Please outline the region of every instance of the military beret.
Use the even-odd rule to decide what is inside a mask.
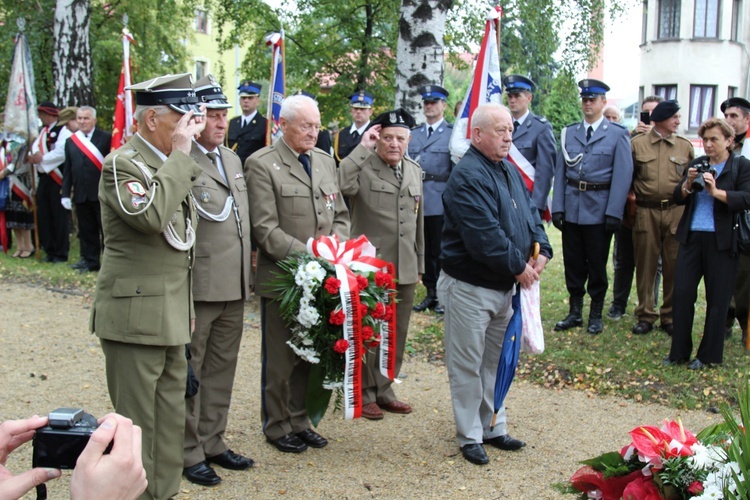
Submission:
[[[419,87],[418,91],[422,96],[422,100],[428,102],[432,102],[440,100],[446,101],[450,93],[444,88],[440,86],[434,85],[426,85]]]
[[[381,125],[381,128],[395,127],[399,127],[411,129],[415,126],[416,122],[414,118],[405,109],[400,108],[393,110],[384,112],[371,121],[368,129],[373,126],[377,125]]]
[[[660,122],[668,119],[675,115],[680,108],[680,106],[677,100],[666,100],[657,104],[657,106],[651,111],[650,118],[652,122]]]
[[[578,86],[581,88],[580,97],[584,97],[588,98],[600,96],[604,96],[606,92],[610,90],[610,87],[603,82],[598,80],[592,79],[584,79],[578,82]]]
[[[371,93],[361,90],[356,93],[350,96],[350,106],[357,108],[371,108],[374,101],[374,97]]]
[[[78,108],[71,106],[60,110],[57,122],[59,125],[63,125],[71,121],[76,119],[77,115]]]
[[[226,97],[223,93],[220,85],[212,74],[209,74],[197,81],[195,85],[195,90],[197,98],[202,102],[206,104],[206,109],[227,109],[233,107],[228,102]]]
[[[43,112],[52,116],[59,116],[59,111],[53,103],[49,101],[42,101],[37,108],[37,112]]]
[[[126,90],[135,90],[135,99],[137,105],[151,106],[166,105],[178,113],[185,114],[191,111],[200,113],[199,101],[194,90],[191,73],[183,73],[174,75],[170,74],[158,77],[126,87]]]
[[[720,108],[723,114],[727,108],[733,107],[737,107],[742,108],[749,112],[750,112],[750,102],[745,99],[737,97],[733,97],[726,100],[721,104]]]
[[[502,83],[505,88],[505,92],[510,94],[511,93],[532,92],[535,88],[535,84],[532,80],[521,75],[508,75],[502,79]]]
[[[238,88],[240,97],[252,97],[259,96],[261,92],[262,86],[261,84],[247,80],[242,82]]]

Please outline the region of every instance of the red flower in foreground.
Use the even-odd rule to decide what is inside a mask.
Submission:
[[[642,476],[637,479],[629,483],[624,489],[622,497],[623,500],[661,500],[661,496],[658,489],[650,477]]]
[[[369,280],[365,277],[361,275],[357,274],[356,277],[358,289],[361,291],[366,290],[369,285]]]
[[[374,335],[376,336],[369,338],[371,339],[367,341],[367,346],[371,348],[376,348],[380,344],[382,339],[380,335]]]
[[[332,311],[330,314],[329,318],[329,322],[334,325],[343,325],[345,321],[345,314],[342,310],[338,310],[336,311]]]
[[[364,326],[362,329],[362,338],[364,342],[366,342],[371,339],[374,335],[374,331],[372,327],[370,326]]]
[[[375,282],[377,286],[382,288],[393,289],[394,287],[393,279],[390,274],[381,272],[375,272]]]
[[[338,294],[341,284],[340,280],[332,276],[327,278],[325,282],[324,287],[329,294],[333,295]]]
[[[335,342],[335,343],[333,347],[334,351],[340,354],[344,353],[348,350],[349,346],[349,342],[345,339],[340,339]]]
[[[377,320],[384,320],[386,316],[386,308],[384,304],[380,302],[378,302],[372,310],[371,313],[372,317]]]
[[[642,476],[640,469],[625,476],[620,476],[605,478],[601,472],[595,470],[589,466],[585,466],[580,469],[571,477],[570,482],[572,486],[582,492],[587,493],[596,490],[601,490],[603,500],[620,500],[627,485],[634,480]]]
[[[695,481],[691,483],[687,489],[688,493],[692,493],[691,494],[696,496],[704,491],[704,488],[702,483],[698,481]]]
[[[365,303],[360,303],[360,315],[363,319],[368,313],[369,309]]]
[[[395,314],[396,308],[395,304],[391,303],[393,304],[389,304],[386,308],[386,313],[384,318],[382,318],[386,321],[390,321],[393,318]]]

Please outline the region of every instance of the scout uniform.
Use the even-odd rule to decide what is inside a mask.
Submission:
[[[143,464],[147,474],[148,488],[141,498],[166,499],[178,494],[182,469],[187,364],[184,345],[190,342],[190,325],[192,315],[191,273],[197,216],[188,192],[202,170],[194,160],[176,149],[167,157],[137,133],[128,142],[105,158],[99,190],[105,247],[91,314],[91,330],[99,337],[105,356],[108,389],[115,411],[131,419],[142,428]],[[136,104],[146,106],[167,105],[173,110],[184,113],[197,108],[190,73],[160,77],[129,87],[136,92]]]
[[[238,155],[243,165],[246,159],[252,154],[266,145],[267,119],[257,111],[248,117],[241,115],[235,117],[230,120],[227,136],[227,147]],[[245,81],[238,87],[239,93],[239,97],[257,97],[261,94],[262,85],[251,81]]]

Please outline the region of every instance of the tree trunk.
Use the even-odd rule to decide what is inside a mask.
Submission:
[[[442,85],[444,72],[444,38],[447,13],[453,4],[453,0],[402,0],[397,49],[396,91],[395,106],[406,109],[421,123],[424,119],[418,90],[419,86],[429,84]]]
[[[55,104],[61,107],[68,106],[95,105],[94,101],[90,44],[89,39],[90,0],[57,0],[56,4],[54,26],[54,36],[53,73],[55,84]]]

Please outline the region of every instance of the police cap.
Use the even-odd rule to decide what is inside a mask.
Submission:
[[[374,97],[371,93],[361,90],[350,96],[350,106],[356,108],[371,108],[374,101]]]
[[[600,96],[604,96],[611,88],[603,82],[598,80],[592,79],[584,79],[578,82],[578,86],[581,88],[580,97],[585,98],[590,98]]]
[[[422,96],[422,100],[425,102],[434,102],[440,100],[446,101],[449,93],[446,89],[440,86],[434,85],[426,85],[419,87],[418,91]]]
[[[521,75],[511,74],[513,75],[508,75],[502,79],[502,83],[505,88],[504,91],[509,94],[512,94],[526,92],[533,92],[535,88],[535,83],[530,79]]]
[[[242,82],[238,88],[240,97],[255,97],[260,95],[262,87],[262,85],[258,83],[247,80]]]

